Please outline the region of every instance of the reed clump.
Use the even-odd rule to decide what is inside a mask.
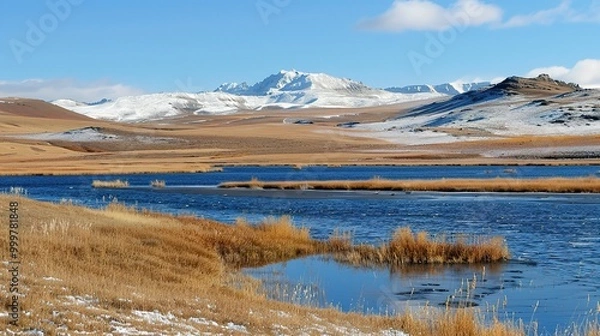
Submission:
[[[426,232],[420,232],[414,233],[408,226],[396,230],[390,241],[377,247],[370,245],[361,245],[355,246],[348,242],[348,238],[335,235],[328,241],[327,247],[329,252],[333,253],[336,260],[358,266],[373,266],[388,265],[394,267],[411,264],[462,264],[503,262],[510,258],[509,250],[502,237],[481,238],[473,236],[468,242],[465,236],[458,236],[453,241],[444,236],[433,238]]]
[[[254,189],[262,189],[263,187],[262,188],[263,183],[257,178],[256,177],[252,177],[250,181],[248,183],[247,188]]]
[[[154,188],[165,188],[166,186],[166,182],[163,180],[159,180],[157,179],[150,182],[150,186]]]
[[[304,189],[325,190],[351,190],[374,191],[427,191],[450,192],[538,192],[561,193],[600,193],[600,178],[594,176],[581,178],[556,178],[522,179],[501,178],[489,179],[450,179],[428,180],[395,180],[383,179],[378,177],[368,180],[300,181],[283,181],[265,182],[254,179],[249,182],[228,182],[220,184],[220,188],[250,188],[296,190]]]
[[[204,166],[206,167],[201,167],[195,171],[198,173],[205,173],[218,172],[222,172],[223,170],[223,168],[222,167],[214,166]]]
[[[10,194],[26,196],[28,193],[27,189],[26,189],[22,187],[10,187],[9,191],[8,191]]]
[[[109,181],[101,180],[94,180],[92,183],[92,187],[95,188],[125,188],[129,187],[129,182],[118,179],[116,180]]]

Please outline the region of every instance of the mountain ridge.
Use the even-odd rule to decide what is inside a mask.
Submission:
[[[272,95],[281,92],[287,92],[307,90],[346,91],[346,92],[374,90],[360,82],[345,78],[336,77],[323,73],[308,73],[295,70],[282,70],[277,73],[271,75],[261,81],[251,85],[244,82],[240,84],[234,83],[225,83],[218,87],[214,92],[222,92],[239,95],[252,96],[263,96]]]
[[[324,73],[307,73],[294,70],[281,70],[281,71],[268,77],[261,81],[249,86],[248,82],[236,83],[223,83],[213,92],[223,92],[237,95],[260,96],[270,95],[278,91],[293,91],[309,89],[309,88],[316,89],[336,91],[345,91],[349,92],[365,90],[378,90],[369,87],[361,82],[346,78],[335,77]],[[429,93],[437,93],[451,96],[474,90],[480,89],[491,85],[490,81],[480,81],[482,82],[462,83],[455,82],[432,85],[425,84],[415,85],[410,85],[399,87],[390,87],[382,90],[394,93],[412,94]]]

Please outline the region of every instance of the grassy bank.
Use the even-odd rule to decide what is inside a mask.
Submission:
[[[340,234],[325,242],[313,240],[307,229],[295,227],[288,218],[271,218],[255,226],[241,220],[233,226],[187,216],[177,217],[142,211],[115,204],[101,211],[65,204],[61,205],[38,202],[14,195],[0,195],[1,212],[8,215],[10,202],[18,202],[20,277],[20,305],[23,310],[18,327],[8,326],[11,331],[38,330],[48,335],[83,332],[114,333],[198,334],[202,332],[213,334],[340,334],[352,335],[362,333],[377,335],[390,335],[392,330],[403,331],[411,335],[524,335],[522,327],[504,324],[496,321],[484,326],[475,310],[437,310],[427,309],[395,317],[368,316],[342,313],[336,310],[304,307],[267,300],[260,292],[258,282],[239,274],[239,267],[262,265],[326,251],[351,251],[354,247]],[[391,241],[408,241],[404,248],[412,246],[417,250],[424,236],[411,234],[404,228]],[[7,234],[0,236],[0,250],[8,252],[10,240]],[[11,297],[4,286],[2,296],[5,307],[10,304]],[[9,272],[0,272],[0,282],[10,283]],[[8,255],[2,252],[3,261],[8,261]]]
[[[323,181],[284,181],[266,182],[255,179],[245,182],[226,182],[218,185],[222,188],[276,189],[287,190],[355,190],[378,191],[427,191],[450,192],[540,192],[563,193],[600,193],[600,178],[592,177],[584,178],[554,178],[532,179],[510,179],[506,178],[484,179],[452,179],[430,180],[394,180],[375,178],[368,180],[345,180]]]

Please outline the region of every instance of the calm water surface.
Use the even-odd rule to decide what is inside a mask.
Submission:
[[[373,177],[410,179],[511,177],[516,178],[531,178],[555,176],[588,176],[598,174],[600,167],[363,167],[331,168],[317,167],[299,170],[285,167],[267,168],[227,168],[221,173],[90,176],[68,176],[0,177],[0,191],[6,191],[11,187],[24,187],[31,198],[49,201],[71,200],[75,203],[95,207],[103,207],[114,199],[127,204],[169,213],[188,213],[232,223],[237,217],[245,217],[255,222],[267,216],[291,215],[296,224],[309,227],[314,238],[326,239],[335,229],[352,230],[356,241],[379,244],[387,239],[400,225],[436,233],[465,233],[490,236],[499,235],[506,237],[514,261],[496,266],[409,268],[394,271],[353,269],[319,257],[308,258],[249,271],[265,280],[282,299],[375,313],[389,313],[421,305],[437,306],[465,304],[477,306],[484,311],[496,311],[500,317],[524,322],[537,321],[540,334],[553,332],[557,326],[564,328],[574,323],[579,325],[598,318],[600,307],[600,195],[462,193],[456,194],[439,193],[311,192],[254,191],[217,190],[213,187],[223,181],[248,180],[254,177],[264,180],[368,179]],[[92,179],[127,179],[133,187],[120,190],[94,189],[90,187]],[[163,190],[154,190],[146,186],[154,179],[165,180],[168,187]]]

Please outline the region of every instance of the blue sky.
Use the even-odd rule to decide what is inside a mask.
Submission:
[[[327,0],[175,0],[171,1],[145,0],[117,1],[69,0],[26,1],[7,0],[0,3],[0,96],[17,95],[46,99],[71,98],[87,101],[130,94],[186,90],[190,91],[211,90],[223,82],[255,82],[282,69],[295,69],[308,72],[323,72],[336,76],[352,78],[374,87],[384,87],[426,83],[435,84],[459,80],[493,79],[514,75],[530,75],[543,71],[560,78],[592,86],[600,86],[600,48],[596,36],[600,26],[600,0],[501,1],[497,0],[388,0]]]

